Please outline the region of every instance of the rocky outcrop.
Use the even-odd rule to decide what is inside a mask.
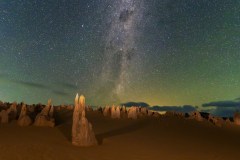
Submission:
[[[95,135],[93,131],[92,124],[88,122],[87,118],[85,116],[85,111],[83,111],[82,114],[79,124],[79,128],[77,129],[79,129],[77,133],[77,141],[73,141],[73,144],[77,146],[87,147],[89,146],[93,146],[97,145],[97,141],[95,137]]]
[[[103,115],[106,116],[110,116],[111,115],[111,111],[109,106],[106,106],[103,110]]]
[[[115,112],[116,118],[119,119],[121,118],[121,115],[120,110],[121,110],[119,105],[118,107],[117,105]]]
[[[100,105],[99,107],[97,107],[96,111],[102,114],[103,113],[103,109]]]
[[[49,111],[49,115],[52,119],[53,118],[54,112],[54,106],[52,105]]]
[[[125,106],[122,106],[120,110],[120,114],[121,118],[127,118],[128,117],[127,110]]]
[[[35,110],[35,106],[31,105],[27,106],[27,111],[31,112],[32,114]]]
[[[225,123],[225,121],[220,117],[214,117],[216,116],[209,115],[208,120],[209,121],[215,125],[219,127],[222,127]]]
[[[85,100],[84,96],[80,96],[80,98],[79,98],[77,93],[75,100],[75,104],[73,116],[72,135],[72,144],[76,146],[80,146],[84,147],[93,146],[97,145],[97,141],[95,137],[95,136],[91,123],[89,122],[88,121],[85,115]]]
[[[79,101],[79,95],[77,94],[75,98],[75,104],[73,113],[73,117],[72,132],[72,142],[74,145],[75,141],[79,141],[77,139],[77,132],[79,127],[79,123],[81,112],[79,111],[83,109],[80,109],[80,105],[81,107],[85,107],[81,105]]]
[[[0,113],[0,117],[1,123],[8,123],[9,121],[8,112],[6,110],[2,110]]]
[[[87,106],[85,110],[88,112],[93,112],[93,108],[91,106]]]
[[[115,107],[114,104],[111,108],[111,118],[116,119],[120,119],[120,107],[118,106],[119,107]]]
[[[138,117],[142,118],[140,117],[146,117],[148,114],[148,109],[144,107],[139,107],[138,110],[139,110],[138,115]]]
[[[145,107],[141,107],[143,108],[140,108],[140,112],[144,115],[147,115],[149,110]]]
[[[154,114],[153,111],[149,110],[147,115],[150,116],[152,116]]]
[[[18,121],[18,125],[21,126],[28,126],[32,124],[32,120],[31,119],[27,114],[27,108],[25,104],[22,105],[22,106],[20,115]]]
[[[134,107],[130,107],[128,110],[128,118],[133,119],[137,119],[138,111],[138,107],[132,106]]]
[[[228,117],[225,121],[226,126],[231,126],[233,123],[232,122]]]
[[[237,113],[234,113],[234,124],[239,125],[240,125],[240,113],[239,112],[235,112]]]
[[[49,115],[49,113],[51,106],[51,99],[49,99],[47,105],[42,109],[41,114],[43,115],[47,115],[45,116]]]
[[[0,106],[3,110],[4,109],[8,108],[8,104],[1,101],[0,102]]]
[[[71,105],[69,105],[65,108],[68,110],[73,110],[74,107]]]
[[[17,103],[15,102],[13,102],[10,107],[10,108],[7,109],[8,117],[8,118],[10,121],[15,120],[16,120],[17,116]]]
[[[36,126],[45,126],[54,127],[55,125],[55,119],[52,117],[53,109],[54,111],[53,106],[51,108],[51,100],[48,100],[48,102],[47,106],[43,108],[41,112],[36,116],[34,124]],[[50,112],[51,109],[51,114]]]
[[[165,114],[165,116],[173,116],[179,118],[184,118],[185,116],[185,114],[181,112],[173,111],[167,111]],[[191,118],[193,118],[192,116]]]
[[[115,114],[115,108],[114,104],[111,108],[111,118],[113,118],[114,119],[116,115]]]
[[[192,119],[194,119],[198,121],[203,121],[203,117],[201,116],[200,112],[196,111],[192,112],[189,113],[189,118]]]
[[[61,106],[60,104],[60,110],[62,110],[66,109],[66,107],[63,103]]]
[[[161,115],[157,112],[153,112],[153,115],[151,115],[155,118],[159,118]]]

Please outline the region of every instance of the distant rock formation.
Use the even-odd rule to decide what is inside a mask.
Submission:
[[[189,113],[189,117],[190,119],[194,119],[198,121],[203,121],[203,117],[201,116],[200,112],[196,111],[191,112]]]
[[[32,120],[31,119],[27,114],[27,108],[25,104],[22,105],[22,106],[20,115],[18,121],[18,125],[21,126],[28,126],[32,124]]]
[[[121,118],[127,118],[128,117],[127,112],[127,110],[125,106],[122,106],[120,110],[120,114]]]
[[[147,115],[149,110],[145,107],[141,107],[140,110],[140,111],[143,115]]]
[[[35,110],[35,106],[31,105],[27,106],[27,111],[31,112],[32,114]]]
[[[17,103],[15,102],[13,102],[11,106],[9,106],[11,107],[7,109],[8,117],[9,120],[11,121],[16,119],[17,115]]]
[[[103,110],[103,115],[106,116],[110,116],[111,115],[111,111],[109,106],[106,106]]]
[[[164,114],[167,116],[174,116],[180,118],[184,118],[185,116],[185,114],[181,112],[175,111],[168,111]]]
[[[2,110],[0,113],[0,117],[1,123],[8,123],[9,121],[8,112],[6,110]]]
[[[61,106],[60,104],[60,110],[65,109],[66,109],[66,107],[63,103]]]
[[[49,113],[51,106],[51,99],[49,99],[47,105],[42,109],[41,114],[43,115],[47,115],[45,116],[49,115]]]
[[[93,110],[94,109],[90,106],[86,106],[86,109],[84,109],[88,112],[92,112]]]
[[[129,108],[128,111],[128,118],[133,119],[137,119],[138,111],[138,107],[133,106]]]
[[[36,126],[45,126],[54,127],[55,125],[55,119],[51,116],[52,114],[54,109],[52,105],[51,107],[51,99],[49,99],[48,102],[47,106],[43,108],[41,112],[36,116],[34,124]],[[51,113],[50,111],[51,109]]]
[[[152,116],[154,114],[153,111],[149,110],[147,113],[148,116]]]
[[[215,117],[211,115],[209,115],[208,120],[209,121],[215,125],[219,127],[222,127],[225,122],[221,117]]]
[[[114,104],[111,108],[111,118],[116,119],[120,119],[120,107],[118,106],[119,107],[115,107]]]
[[[239,112],[235,112],[237,113],[234,113],[234,124],[239,125],[240,125],[240,113]]]
[[[74,107],[71,105],[69,105],[65,108],[68,110],[73,110]]]
[[[77,93],[75,100],[75,105],[73,115],[72,135],[72,144],[76,146],[83,146],[81,147],[93,146],[97,145],[97,141],[95,137],[91,123],[89,122],[85,116],[85,97],[81,95],[79,99],[78,95]]]
[[[233,124],[230,119],[231,118],[227,118],[225,121],[226,126],[231,126]]]
[[[152,116],[156,118],[159,118],[161,115],[157,112],[153,112],[153,115]]]
[[[1,101],[0,102],[0,106],[1,108],[5,108],[6,110],[7,106],[7,103],[5,103]]]
[[[139,118],[144,117],[146,117],[148,114],[148,109],[144,107],[139,107],[138,110],[139,110],[138,115]]]
[[[53,118],[54,112],[54,106],[52,105],[49,112],[49,116],[52,118]]]
[[[121,115],[120,110],[121,110],[119,105],[118,107],[117,105],[115,112],[116,118],[119,119],[121,118]]]
[[[115,116],[115,107],[114,104],[111,108],[111,118],[113,118],[114,120]]]
[[[103,113],[103,109],[100,105],[99,107],[97,107],[96,111],[97,111],[102,114]]]

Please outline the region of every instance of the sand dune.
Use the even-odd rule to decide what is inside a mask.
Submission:
[[[156,118],[144,118],[136,120],[126,119],[112,119],[109,117],[105,117],[97,111],[91,112],[87,112],[87,117],[92,124],[99,144],[98,146],[85,148],[72,146],[71,141],[72,111],[68,110],[55,111],[56,127],[52,128],[48,127],[38,127],[34,126],[24,127],[19,127],[15,120],[8,124],[0,124],[0,160],[28,160],[32,159],[39,160],[94,160],[124,160],[157,160],[162,159],[167,160],[204,159],[215,160],[223,160],[230,159],[235,160],[239,158],[240,142],[240,127],[236,126],[224,127],[217,127],[206,121],[200,122],[172,116]]]

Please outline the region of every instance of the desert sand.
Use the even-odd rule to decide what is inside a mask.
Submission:
[[[77,147],[71,144],[72,110],[63,109],[55,112],[56,127],[39,127],[33,126],[21,127],[17,125],[17,121],[13,121],[8,124],[0,124],[0,160],[89,160],[161,160],[184,160],[188,159],[201,160],[235,160],[239,158],[240,144],[240,127],[235,125],[229,126],[218,127],[206,121],[200,122],[194,120],[170,116],[161,116],[158,118],[148,117],[135,120],[129,119],[112,119],[109,117],[104,117],[103,114],[97,111],[90,111],[86,113],[87,119],[91,122],[98,141],[98,146],[88,147]]]

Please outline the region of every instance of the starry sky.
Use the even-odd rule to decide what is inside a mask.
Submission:
[[[30,103],[46,103],[50,97],[54,104],[61,104],[72,103],[76,93],[82,94],[86,96],[88,104],[96,105],[115,104],[132,101],[139,102],[145,102],[151,105],[196,105],[201,106],[202,104],[216,101],[235,100],[240,97],[240,0],[234,0],[136,0],[50,0],[46,1],[30,0],[1,0],[0,5],[0,100],[5,101],[14,101]]]

